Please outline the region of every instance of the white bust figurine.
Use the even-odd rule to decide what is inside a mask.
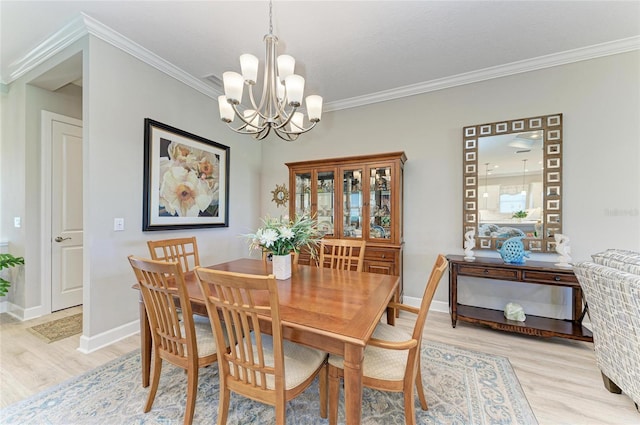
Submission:
[[[464,251],[465,253],[464,260],[471,261],[475,260],[473,249],[475,246],[475,235],[474,237],[475,232],[474,230],[470,230],[465,233]]]
[[[555,234],[554,237],[556,244],[555,250],[559,255],[558,262],[554,265],[561,267],[572,267],[570,263],[572,259],[570,255],[570,248],[569,244],[570,240],[566,235],[560,234]]]

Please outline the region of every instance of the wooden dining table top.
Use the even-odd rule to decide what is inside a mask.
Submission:
[[[395,292],[399,282],[398,276],[320,268],[314,266],[292,265],[292,276],[285,280],[277,280],[281,320],[283,327],[333,337],[350,344],[365,345]],[[245,258],[206,267],[210,269],[260,275],[267,275],[272,273],[272,262]],[[198,285],[194,272],[185,273],[185,280],[192,306],[204,305],[204,297]]]

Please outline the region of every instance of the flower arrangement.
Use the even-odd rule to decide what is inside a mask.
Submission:
[[[250,249],[257,249],[270,252],[276,255],[284,255],[288,254],[292,251],[299,252],[301,248],[308,248],[313,258],[315,258],[316,252],[316,248],[319,243],[320,237],[315,220],[307,216],[298,216],[294,221],[290,220],[286,217],[275,218],[267,216],[261,220],[264,225],[257,230],[256,233],[246,235],[250,240]]]
[[[171,142],[168,147],[168,158],[162,156],[160,164],[160,183],[159,204],[161,208],[161,215],[166,215],[183,217],[216,216],[218,212],[219,182],[219,159],[216,155],[175,142]]]

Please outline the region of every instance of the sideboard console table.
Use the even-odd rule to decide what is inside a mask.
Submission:
[[[582,341],[593,342],[593,336],[591,331],[581,324],[587,307],[583,307],[583,301],[582,290],[572,269],[558,267],[549,262],[529,261],[522,265],[507,264],[498,258],[486,258],[476,257],[474,261],[465,261],[462,255],[448,255],[449,266],[449,301],[452,323],[454,329],[458,320],[466,322],[482,324],[500,330],[544,337],[559,337]],[[506,319],[502,310],[498,310],[466,305],[458,303],[457,294],[458,276],[463,276],[552,286],[569,287],[572,291],[572,319],[568,320],[529,315],[524,322],[520,322]]]

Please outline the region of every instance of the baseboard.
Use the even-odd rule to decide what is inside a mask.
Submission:
[[[140,332],[139,319],[126,324],[91,337],[83,335],[80,338],[80,345],[77,350],[87,355],[88,354],[102,348]]]
[[[12,316],[21,321],[24,321],[40,317],[46,314],[48,314],[51,312],[45,312],[42,306],[34,307],[25,309],[19,306],[8,301],[2,301],[0,304],[0,313],[6,313]]]

